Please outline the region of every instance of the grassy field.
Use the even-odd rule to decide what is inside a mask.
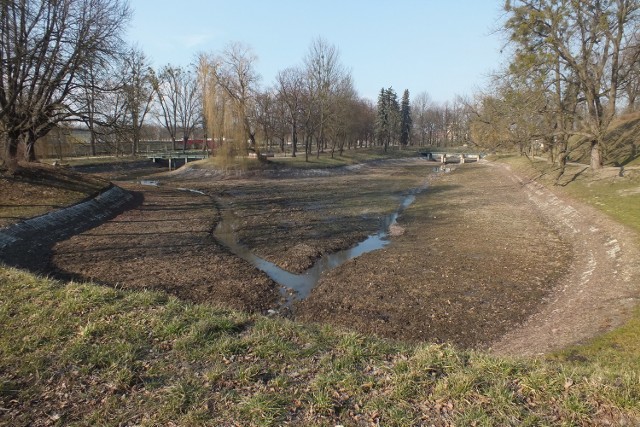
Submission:
[[[301,325],[290,321],[243,313],[216,306],[191,304],[161,293],[124,291],[87,283],[63,283],[0,266],[0,426],[80,425],[173,425],[250,426],[291,425],[301,426],[514,425],[639,425],[640,417],[640,313],[625,326],[591,342],[541,360],[510,359],[433,344],[408,344],[373,338],[325,326]],[[560,190],[584,199],[632,227],[638,227],[638,198],[631,190],[639,185],[632,179],[604,181],[582,174]],[[525,159],[503,158],[521,173],[546,179],[546,164],[529,164]],[[622,198],[610,195],[622,189]]]
[[[266,162],[253,158],[236,158],[230,162],[223,157],[217,156],[193,163],[192,167],[199,169],[228,169],[232,170],[241,169],[250,171],[257,170],[284,168],[303,169],[310,169],[333,168],[384,159],[414,157],[418,151],[414,148],[400,150],[396,147],[392,147],[386,154],[379,146],[374,148],[363,148],[348,150],[344,150],[342,155],[335,151],[333,158],[328,150],[323,152],[317,157],[315,152],[310,155],[308,161],[305,158],[304,152],[298,152],[296,157],[286,156],[269,157]]]
[[[321,153],[319,159],[314,152],[309,157],[308,161],[305,161],[304,153],[298,153],[295,158],[289,157],[277,157],[269,159],[272,163],[298,168],[318,168],[337,167],[384,159],[412,157],[416,155],[416,149],[399,149],[396,147],[389,148],[388,152],[384,153],[380,147],[373,148],[344,150],[342,156],[336,151],[332,159],[330,152]]]

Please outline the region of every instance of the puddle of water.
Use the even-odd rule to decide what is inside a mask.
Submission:
[[[138,183],[145,186],[152,186],[157,187],[160,185],[159,181],[155,180],[139,180]]]
[[[176,190],[189,192],[201,195],[207,195],[206,193],[200,190],[185,188],[176,188],[178,189]]]
[[[433,168],[433,172],[436,173],[442,173],[440,172],[448,173],[452,171],[451,167],[446,166],[443,164]]]
[[[223,217],[214,232],[214,237],[235,254],[266,274],[277,283],[282,286],[281,292],[285,300],[284,306],[289,307],[293,302],[306,299],[319,280],[322,274],[335,268],[354,258],[366,253],[381,249],[390,243],[388,236],[390,226],[396,223],[398,216],[415,201],[416,195],[424,187],[415,190],[403,198],[397,210],[393,213],[381,219],[379,229],[377,233],[369,236],[354,247],[323,256],[311,267],[299,275],[285,270],[270,262],[252,253],[250,249],[243,245],[238,243],[234,229],[235,219],[232,212],[224,212]]]

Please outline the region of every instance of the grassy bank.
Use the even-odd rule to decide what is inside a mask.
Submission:
[[[0,321],[4,328],[0,338],[0,425],[258,425],[396,425],[583,425],[640,421],[640,383],[637,373],[566,363],[505,360],[435,345],[409,346],[321,327],[304,326],[284,320],[249,315],[209,306],[193,305],[157,293],[120,291],[88,284],[62,283],[37,277],[5,267],[0,270]]]
[[[415,148],[399,149],[396,147],[391,147],[386,154],[379,146],[374,148],[363,148],[348,150],[344,150],[341,156],[337,150],[332,157],[329,151],[322,153],[317,158],[316,153],[312,153],[307,162],[303,153],[298,153],[295,158],[289,157],[281,157],[271,158],[270,161],[275,164],[298,168],[321,168],[347,166],[360,163],[364,163],[377,160],[397,158],[415,157],[418,152]]]
[[[499,160],[510,164],[513,170],[526,177],[535,180],[593,206],[603,211],[617,221],[630,227],[640,234],[640,170],[636,167],[626,169],[621,177],[619,168],[608,167],[596,172],[591,171],[588,166],[573,164],[567,166],[565,174],[558,180],[558,168],[544,160],[538,159],[530,160],[525,157],[516,156],[499,158]]]
[[[107,188],[110,183],[100,178],[78,174],[66,168],[55,167],[41,164],[25,164],[11,172],[0,170],[0,228],[4,227],[24,219],[41,215],[53,210],[79,202]]]

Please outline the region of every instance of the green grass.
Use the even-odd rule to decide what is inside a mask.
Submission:
[[[640,421],[640,383],[635,372],[567,362],[501,359],[474,352],[464,352],[442,345],[410,345],[372,338],[323,326],[306,325],[232,311],[218,307],[189,304],[160,293],[120,291],[90,284],[62,283],[4,267],[0,269],[0,417],[0,425],[30,425],[47,420],[53,425],[249,425],[383,425],[387,426],[426,425],[576,425]]]
[[[63,164],[68,165],[72,167],[97,165],[106,164],[127,163],[138,162],[146,159],[146,153],[139,153],[136,157],[129,154],[117,156],[108,155],[104,156],[71,157],[64,157],[62,161]],[[56,159],[48,159],[44,161],[51,164]]]
[[[617,221],[632,228],[640,234],[640,170],[632,169],[627,169],[623,177],[619,177],[619,168],[606,168],[601,171],[592,172],[587,166],[567,166],[565,174],[557,181],[558,168],[543,160],[530,161],[523,157],[504,156],[496,159],[510,164],[512,168],[521,174],[549,186],[554,186],[558,191],[562,191],[603,211]]]
[[[415,157],[419,151],[415,148],[409,148],[400,150],[396,147],[389,148],[388,152],[384,153],[383,149],[379,147],[373,148],[361,148],[349,150],[344,150],[341,156],[336,149],[333,159],[328,150],[320,154],[318,159],[315,152],[310,155],[306,162],[304,152],[298,153],[295,158],[290,157],[280,157],[270,158],[269,161],[275,164],[296,168],[307,168],[311,169],[320,168],[327,168],[344,166],[384,159]]]
[[[610,177],[606,178],[589,180],[588,178],[579,181],[572,185],[567,186],[566,191],[572,196],[588,203],[603,211],[619,222],[633,228],[636,232],[640,233],[640,179],[619,179],[615,177]]]

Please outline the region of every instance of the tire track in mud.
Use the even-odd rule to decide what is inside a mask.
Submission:
[[[521,356],[541,355],[583,341],[621,325],[630,317],[640,295],[640,267],[638,263],[640,252],[633,232],[590,206],[573,200],[569,201],[557,195],[553,191],[534,181],[525,181],[510,170],[509,166],[491,163],[490,165],[521,185],[530,201],[572,246],[574,259],[566,275],[545,300],[541,310],[526,320],[522,326],[509,332],[491,346],[491,350],[494,354]]]

